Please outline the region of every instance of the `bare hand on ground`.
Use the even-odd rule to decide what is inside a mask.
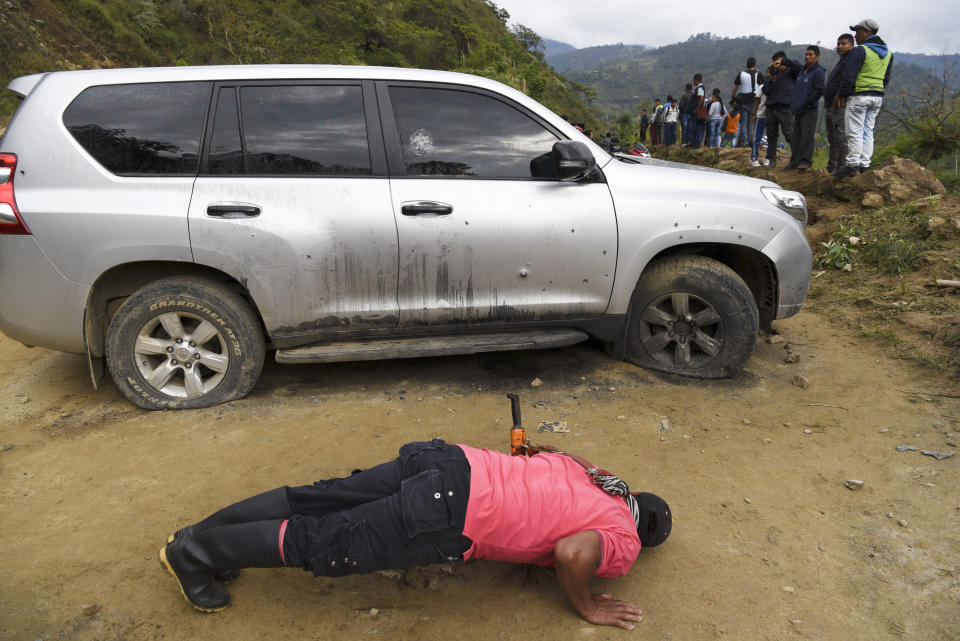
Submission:
[[[610,625],[633,631],[635,626],[629,622],[642,622],[642,610],[630,603],[623,601],[612,599],[610,594],[592,594],[593,606],[592,610],[586,613],[581,613],[588,622],[598,625]]]

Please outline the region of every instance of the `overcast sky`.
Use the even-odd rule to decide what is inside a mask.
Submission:
[[[895,51],[932,54],[957,53],[960,48],[960,4],[955,0],[856,0],[844,3],[837,0],[815,0],[776,2],[760,0],[600,0],[495,0],[496,4],[510,12],[510,24],[519,23],[531,28],[542,37],[565,42],[579,48],[618,43],[660,46],[684,41],[693,33],[709,32],[722,37],[762,35],[776,41],[791,40],[794,44],[833,43],[838,35],[863,18],[874,18],[880,25],[879,35]]]

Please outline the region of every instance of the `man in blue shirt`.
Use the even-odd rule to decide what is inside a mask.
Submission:
[[[840,34],[837,40],[836,51],[840,58],[833,70],[829,73],[824,90],[825,122],[826,131],[829,144],[829,158],[827,166],[828,172],[832,175],[844,167],[847,150],[846,136],[844,123],[845,107],[835,105],[840,85],[840,80],[849,64],[850,58],[849,53],[855,46],[854,37],[850,34]]]
[[[815,133],[820,99],[824,92],[825,78],[825,69],[819,64],[820,48],[816,45],[809,45],[805,53],[805,65],[796,78],[791,97],[790,109],[794,116],[794,129],[791,144],[791,158],[787,169],[807,169],[812,166]]]

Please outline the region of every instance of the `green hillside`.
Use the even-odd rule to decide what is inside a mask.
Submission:
[[[547,65],[530,41],[540,39],[527,30],[517,30],[523,42],[505,26],[508,15],[489,0],[283,0],[264,2],[257,0],[22,0],[0,3],[0,81],[4,86],[12,77],[44,71],[85,68],[184,65],[279,63],[318,63],[405,66],[461,71],[493,78],[527,93],[553,110],[594,126],[597,119],[581,100],[582,95]],[[0,98],[0,118],[11,115],[17,100],[7,91]]]

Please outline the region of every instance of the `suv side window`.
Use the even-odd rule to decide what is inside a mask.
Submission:
[[[372,175],[362,91],[361,86],[315,85],[289,86],[264,85],[240,87],[240,118],[246,173],[258,175]],[[214,142],[218,139],[215,125]]]
[[[200,141],[210,89],[209,82],[181,82],[97,86],[86,89],[72,101],[63,114],[63,123],[79,144],[109,171],[121,175],[195,175],[198,167]]]
[[[488,178],[552,178],[550,155],[553,145],[559,138],[521,111],[497,99],[477,93],[447,89],[393,86],[388,89],[399,136],[402,155],[407,175],[414,176],[437,175]]]

